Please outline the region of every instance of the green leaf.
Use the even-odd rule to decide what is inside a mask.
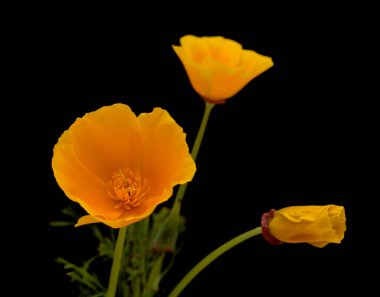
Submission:
[[[99,293],[98,293],[88,296],[89,297],[102,297],[106,296],[105,292],[101,292]]]
[[[71,204],[69,204],[69,205],[61,210],[61,213],[67,216],[68,216],[72,217],[77,218],[78,216]]]
[[[148,281],[147,285],[149,289],[154,291],[154,292],[158,291],[159,287],[159,283],[161,279],[161,272],[165,254],[161,254],[153,264],[151,270],[149,274]]]
[[[164,253],[167,252],[174,252],[176,248],[179,235],[185,230],[185,221],[184,217],[180,215],[178,210],[178,212],[172,212],[166,217],[164,221],[160,222],[159,226],[156,230],[155,236],[153,239],[153,248],[155,251]]]
[[[66,275],[70,276],[72,281],[75,281],[85,286],[90,289],[94,293],[98,293],[106,291],[96,275],[88,272],[90,265],[96,258],[96,256],[84,262],[83,266],[79,266],[72,263],[62,258],[55,259],[57,260],[55,261],[64,265],[64,269],[71,270]]]
[[[55,227],[63,227],[72,226],[76,223],[73,222],[65,221],[51,221],[49,224],[50,226]]]
[[[106,257],[110,259],[113,259],[113,255],[115,246],[115,242],[108,238],[104,238],[99,244],[98,249],[99,255],[103,257]]]
[[[92,225],[88,225],[93,231],[93,233],[98,240],[101,241],[105,238],[104,237],[99,228],[98,225],[94,224],[90,224]]]

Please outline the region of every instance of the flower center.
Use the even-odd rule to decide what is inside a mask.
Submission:
[[[119,208],[129,209],[134,208],[141,204],[146,198],[146,194],[150,189],[147,179],[142,179],[139,173],[128,168],[129,169],[124,169],[113,172],[111,179],[107,182],[106,186],[106,190],[109,195],[112,199],[116,201],[114,207]]]

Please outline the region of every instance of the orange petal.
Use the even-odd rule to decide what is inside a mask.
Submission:
[[[185,183],[192,180],[196,169],[195,164],[190,154],[186,141],[186,135],[182,129],[166,111],[160,108],[155,108],[151,114],[142,113],[138,118],[140,120],[143,136],[141,163],[141,170],[142,176],[146,177],[150,182],[151,188],[149,196],[155,196],[160,195],[166,189],[170,189],[177,184]]]
[[[73,125],[61,137],[57,145],[61,146],[68,145],[72,146],[81,163],[100,178],[105,181],[109,179],[113,171],[123,168],[137,168],[138,164],[141,139],[141,132],[137,118],[128,106],[124,104],[113,104],[115,105],[103,107],[94,112],[87,113],[83,118],[77,119]]]
[[[85,215],[87,216],[82,216],[75,225],[75,227],[81,226],[83,225],[95,223],[99,223],[100,221],[94,217],[89,215]]]
[[[270,68],[274,65],[273,62],[272,58],[260,54],[254,51],[250,50],[243,50],[241,57],[240,63],[240,67],[243,68],[246,73],[245,83],[247,83],[264,72]]]
[[[200,39],[205,41],[210,49],[211,55],[212,58],[228,67],[234,68],[238,65],[242,51],[242,46],[236,41],[219,36],[213,37],[203,37]]]
[[[240,55],[242,50],[242,46],[237,42],[230,39],[225,38],[221,36],[213,36],[209,37],[207,36],[199,37],[191,35],[186,35],[179,40],[186,54],[197,63],[201,63],[205,57],[211,57],[216,60],[224,64],[229,67],[236,67],[240,60]]]
[[[210,55],[210,49],[206,43],[204,42],[199,42],[199,37],[192,35],[186,35],[182,37],[181,36],[180,41],[181,47],[177,46],[175,47],[180,48],[184,51],[184,54],[197,63],[199,63],[203,60],[205,56]]]
[[[115,220],[102,220],[103,223],[114,228],[120,228],[134,223],[138,221],[142,220],[152,214],[156,207],[161,203],[165,201],[170,197],[171,197],[173,192],[172,189],[166,189],[158,196],[149,198],[137,207],[125,211],[121,217]]]
[[[131,217],[123,219],[117,220],[105,220],[101,222],[113,228],[121,228],[132,224],[142,220],[146,217],[150,215],[154,210],[154,208],[152,208],[150,212],[143,216],[139,217]]]
[[[324,241],[322,242],[310,242],[308,243],[316,247],[322,248],[326,246],[326,245],[330,243],[331,242]]]
[[[93,215],[100,214],[104,215],[109,218],[115,218],[120,215],[121,211],[113,207],[113,204],[105,190],[105,183],[83,165],[78,158],[74,151],[73,146],[57,144],[54,148],[54,153],[52,161],[52,166],[56,180],[60,187],[70,199],[81,204],[82,206],[88,213]]]
[[[278,239],[284,242],[294,243],[305,242],[321,247],[325,245],[325,242],[339,243],[342,239],[337,234],[331,223],[328,210],[329,206],[312,206],[296,206],[284,208],[276,212],[276,214],[269,224],[271,234]]]
[[[211,73],[208,69],[204,68],[201,64],[197,63],[188,56],[186,54],[182,48],[178,46],[172,46],[175,52],[181,61],[184,67],[189,78],[191,84],[195,91],[203,97],[208,98],[210,93],[211,85],[211,79],[212,81]]]
[[[203,65],[202,63],[203,68],[208,69],[212,78],[211,83],[211,87],[208,94],[207,98],[214,101],[227,99],[233,96],[242,89],[242,88],[246,83],[245,75],[242,69],[234,68],[230,68],[223,64],[219,62],[209,58],[204,60]]]
[[[285,218],[291,222],[298,223],[310,223],[316,221],[326,210],[324,206],[292,206],[284,208],[283,208],[277,211],[276,214],[284,216]]]

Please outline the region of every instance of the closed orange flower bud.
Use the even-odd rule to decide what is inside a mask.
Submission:
[[[199,37],[191,35],[185,35],[180,40],[180,46],[172,46],[175,52],[181,61],[186,71],[192,85],[196,92],[205,100],[211,103],[224,103],[226,99],[232,97],[253,79],[274,65],[271,58],[257,53],[255,51],[243,49],[241,44],[235,41],[220,36],[206,37]]]
[[[323,247],[330,243],[340,243],[344,237],[344,233],[346,229],[346,220],[344,207],[335,205],[327,205],[325,206],[294,206],[281,209],[277,211],[273,209],[263,215],[261,223],[263,235],[266,240],[273,244],[279,244],[283,242],[292,243],[300,243],[305,242],[317,247]]]
[[[92,223],[101,222],[114,228],[120,228],[141,220],[151,214],[157,205],[167,200],[172,194],[174,186],[191,181],[194,175],[196,168],[185,139],[186,135],[181,128],[166,111],[160,108],[156,108],[150,113],[143,113],[137,117],[126,104],[117,104],[103,107],[94,112],[88,113],[74,122],[71,126],[59,139],[53,150],[52,168],[58,184],[69,198],[78,203],[90,214],[80,218],[76,226]]]

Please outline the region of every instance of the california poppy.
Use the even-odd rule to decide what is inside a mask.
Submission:
[[[344,233],[346,229],[346,220],[344,206],[330,205],[321,206],[295,206],[283,208],[277,211],[273,209],[262,216],[261,226],[264,238],[271,243],[275,244],[279,244],[283,242],[292,243],[298,243],[305,242],[317,247],[323,247],[330,243],[340,243],[344,237]]]
[[[166,111],[160,108],[156,108],[150,113],[142,113],[137,117],[126,104],[114,104],[86,114],[74,122],[69,129],[62,134],[54,148],[53,152],[52,167],[58,184],[70,199],[80,204],[90,214],[80,218],[76,226],[92,223],[101,222],[114,228],[119,228],[141,220],[151,214],[157,205],[167,200],[172,194],[175,185],[191,181],[195,173],[196,167],[186,142],[186,135],[182,129]]]
[[[237,93],[253,79],[274,65],[271,58],[260,54],[251,50],[243,49],[242,45],[235,41],[221,36],[209,36],[199,37],[192,35],[184,35],[180,40],[180,46],[172,46],[175,52],[181,61],[186,71],[192,85],[196,92],[205,100],[211,103],[224,103],[225,100],[233,96]]]

